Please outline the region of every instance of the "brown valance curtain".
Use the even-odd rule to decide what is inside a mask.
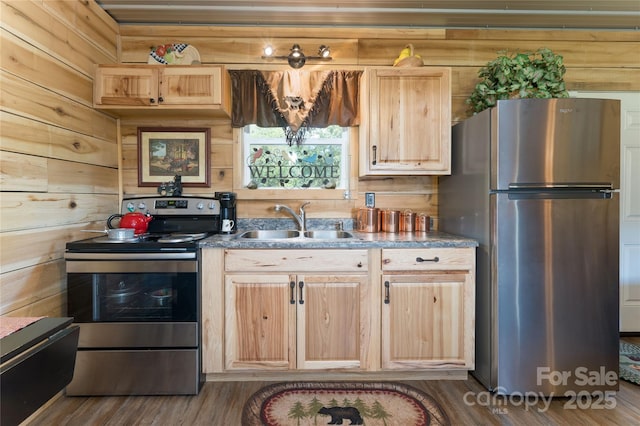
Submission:
[[[359,125],[358,105],[359,93],[359,82],[362,71],[310,71],[292,70],[280,71],[230,70],[233,103],[232,110],[232,127],[243,127],[250,124],[255,124],[261,127],[280,127],[284,128],[288,144],[303,142],[308,128],[319,128],[335,125],[346,127]]]

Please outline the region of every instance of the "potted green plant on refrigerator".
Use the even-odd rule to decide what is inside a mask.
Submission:
[[[474,114],[496,105],[498,100],[524,98],[560,98],[569,97],[563,78],[566,71],[562,56],[554,53],[549,48],[541,48],[534,52],[509,54],[501,51],[499,56],[482,67],[478,73],[480,79],[466,102]]]

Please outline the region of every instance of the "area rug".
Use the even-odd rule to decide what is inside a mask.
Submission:
[[[449,425],[450,421],[444,410],[432,397],[417,389],[400,383],[390,382],[375,383],[371,382],[289,382],[270,385],[259,390],[245,403],[242,419],[242,426],[262,426],[351,425],[385,426],[440,425]]]
[[[620,378],[640,385],[640,347],[633,344],[622,341],[620,342],[619,375]]]

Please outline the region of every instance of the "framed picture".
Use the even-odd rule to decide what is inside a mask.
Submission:
[[[171,181],[176,175],[180,175],[183,186],[188,187],[210,187],[209,177],[210,159],[210,128],[172,128],[158,127],[156,128],[138,128],[138,186],[157,186],[161,183]]]

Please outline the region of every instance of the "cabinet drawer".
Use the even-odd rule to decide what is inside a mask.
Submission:
[[[473,270],[475,267],[475,248],[427,248],[423,249],[382,249],[382,271],[398,271],[405,270],[410,271],[433,270]]]
[[[230,272],[305,272],[328,271],[351,272],[366,272],[368,268],[368,250],[225,250],[225,271]]]

